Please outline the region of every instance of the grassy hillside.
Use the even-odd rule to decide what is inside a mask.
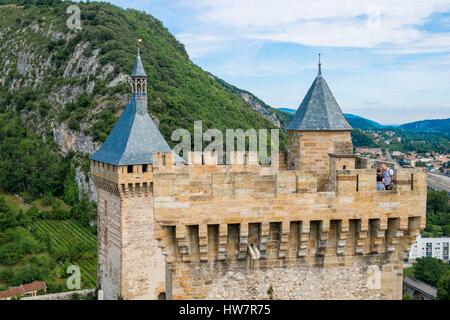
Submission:
[[[46,199],[37,203],[41,209],[34,205],[30,207],[26,205],[15,196],[1,194],[0,199],[0,290],[37,280],[44,280],[48,286],[48,292],[58,292],[67,290],[66,281],[69,275],[66,271],[68,266],[75,265],[80,267],[82,288],[94,288],[96,283],[96,241],[95,228],[90,227],[89,223],[81,217],[85,212],[93,209],[77,206],[70,208],[67,204],[55,199]]]
[[[51,220],[37,220],[32,225],[32,231],[41,237],[45,237],[49,236],[50,240],[50,248],[55,252],[60,252],[64,254],[69,254],[82,251],[78,256],[68,259],[67,264],[72,264],[80,267],[81,275],[82,287],[87,288],[95,288],[96,284],[96,273],[97,267],[96,250],[97,244],[95,236],[89,228],[87,228],[72,220],[53,221]]]

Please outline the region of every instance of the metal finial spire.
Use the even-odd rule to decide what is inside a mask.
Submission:
[[[143,67],[142,59],[140,55],[140,43],[143,41],[140,39],[138,39],[138,45],[137,54],[132,72],[131,77],[147,77],[144,66]]]
[[[321,75],[322,75],[321,65],[322,67],[321,60],[321,53],[317,54],[319,55],[319,65],[318,63],[319,69],[318,74]]]
[[[140,45],[142,41],[142,39],[138,39],[138,49],[137,54],[140,55]]]

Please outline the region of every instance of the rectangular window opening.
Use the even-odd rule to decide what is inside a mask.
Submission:
[[[275,241],[279,241],[281,237],[280,235],[281,231],[281,223],[277,222],[273,223],[270,223],[269,226],[269,240]]]
[[[228,259],[231,260],[237,260],[238,258],[239,251],[240,235],[240,225],[238,224],[229,224],[228,227],[227,251]]]
[[[191,259],[194,261],[198,261],[200,259],[199,240],[199,227],[198,225],[194,225],[192,226],[188,226],[189,240],[189,247]]]
[[[207,233],[208,235],[208,259],[209,261],[213,261],[217,259],[219,250],[219,225],[208,225]]]

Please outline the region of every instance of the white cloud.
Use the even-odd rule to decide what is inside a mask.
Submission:
[[[216,46],[212,42],[226,44],[228,39],[254,39],[262,41],[286,42],[311,46],[374,48],[386,48],[408,52],[429,52],[450,51],[450,33],[437,33],[429,34],[420,28],[432,14],[450,11],[450,0],[381,0],[377,1],[361,0],[356,1],[344,0],[319,0],[313,1],[283,0],[279,1],[269,0],[184,0],[183,4],[195,12],[196,24],[191,26],[189,33],[192,39],[199,35],[206,36],[206,42],[199,38],[194,41],[187,41],[187,46],[196,52],[203,45],[214,50]]]
[[[344,112],[349,112],[365,116],[384,123],[401,123],[427,118],[439,118],[450,117],[450,92],[447,87],[450,82],[450,0],[204,0],[132,0],[135,7],[144,8],[161,19],[185,46],[191,58],[205,69],[229,82],[255,94],[271,105],[294,108],[299,105],[317,72],[316,53],[320,51],[323,55],[324,74]],[[131,1],[111,0],[130,7]]]

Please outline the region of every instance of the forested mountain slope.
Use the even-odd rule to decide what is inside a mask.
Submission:
[[[69,175],[75,176],[78,186],[92,194],[92,187],[85,174],[89,171],[88,154],[94,151],[105,138],[123,109],[130,91],[127,81],[135,57],[138,39],[142,39],[141,53],[149,78],[149,111],[169,145],[172,131],[178,128],[192,129],[194,121],[203,120],[204,129],[214,127],[222,130],[228,128],[274,128],[279,123],[275,111],[264,105],[261,112],[257,111],[226,83],[220,81],[191,62],[182,44],[177,41],[159,21],[148,14],[134,10],[127,10],[105,3],[77,3],[81,9],[81,31],[70,30],[65,24],[70,15],[65,12],[71,3],[54,0],[0,0],[0,118],[0,144],[4,151],[0,159],[0,174],[11,172],[14,165],[28,152],[31,164],[24,163],[24,169],[35,166],[42,172],[35,180],[52,178],[62,181]],[[42,149],[48,158],[53,151],[71,159],[75,173],[71,173],[67,164],[58,166],[64,160],[54,160],[59,169],[50,171],[35,161],[41,156],[35,149]],[[63,192],[62,186],[30,188],[23,183],[10,191],[38,194]],[[35,146],[19,152],[10,149],[13,145],[21,145],[27,139],[32,140]],[[17,182],[2,183],[0,178],[0,187],[8,188]],[[20,173],[15,180],[21,181]]]

